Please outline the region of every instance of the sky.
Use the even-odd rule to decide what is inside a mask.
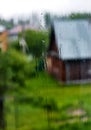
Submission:
[[[91,0],[0,0],[0,16],[1,16],[7,19],[8,18],[15,17],[21,15],[25,15],[35,12],[44,13],[45,11],[57,14],[67,14],[73,12],[91,12]]]

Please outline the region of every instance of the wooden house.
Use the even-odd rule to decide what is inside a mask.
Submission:
[[[52,75],[56,78],[62,82],[68,83],[73,82],[77,82],[81,81],[84,82],[91,81],[91,22],[88,20],[54,20],[53,24],[52,24],[50,36],[50,41],[48,50],[47,55],[47,69],[48,73]]]
[[[7,41],[8,34],[6,30],[3,26],[0,26],[0,50],[2,51],[6,51],[7,49],[8,44],[7,43],[8,39]]]

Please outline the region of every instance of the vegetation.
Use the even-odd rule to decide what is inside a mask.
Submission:
[[[4,53],[0,52],[0,128],[4,129],[5,127],[4,111],[4,97],[7,92],[13,90],[17,90],[19,86],[20,88],[21,86],[21,88],[25,86],[25,83],[26,79],[29,79],[31,75],[31,71],[32,72],[30,68],[28,59],[22,54],[14,50],[9,50],[9,53],[8,51]]]
[[[0,18],[0,25],[2,25],[6,27],[6,29],[11,29],[14,25],[14,20],[13,19],[7,20],[6,20],[2,18]]]
[[[10,61],[7,53],[0,53],[0,128],[4,129],[5,127],[4,112],[4,96],[6,91],[7,93],[8,86],[10,85],[12,76],[12,72],[10,66],[10,62],[12,61]]]
[[[20,48],[18,45],[18,41],[13,42],[9,49],[6,53],[0,53],[0,98],[1,96],[0,105],[0,126],[3,130],[6,126],[6,130],[12,130],[16,128],[18,130],[70,130],[74,129],[75,130],[88,130],[91,126],[91,108],[90,104],[91,100],[91,84],[77,84],[79,85],[73,84],[65,85],[58,82],[47,74],[43,69],[39,69],[36,68],[36,59],[39,59],[39,65],[38,67],[40,68],[41,64],[41,57],[43,53],[45,53],[46,49],[48,45],[48,33],[39,31],[28,30],[24,32],[24,36],[29,48],[29,55],[30,53],[36,58],[32,58],[34,59],[30,61],[28,55],[23,54],[20,50]],[[38,70],[36,75],[36,69]],[[21,37],[21,33],[19,36]],[[4,123],[4,128],[3,126]],[[6,120],[6,124],[5,123]]]
[[[24,34],[20,33],[19,35],[19,39],[23,36],[26,42],[28,47],[27,50],[26,49],[28,56],[29,54],[33,55],[33,57],[39,58],[43,55],[42,54],[46,52],[48,45],[48,32],[44,31],[39,31],[31,30],[27,30],[22,33]],[[19,44],[19,43],[18,39],[17,41],[12,41],[10,44],[10,48],[13,48],[19,51],[21,51],[21,48]]]
[[[35,57],[41,57],[42,54],[45,50],[48,44],[48,34],[46,32],[36,31],[30,30],[26,30],[28,31],[25,31],[24,35],[25,33],[25,39],[28,45],[30,53]]]
[[[59,129],[66,130],[70,130],[74,129],[79,130],[88,130],[91,126],[91,108],[90,104],[91,100],[91,93],[90,95],[91,89],[91,85],[89,84],[81,84],[77,85],[71,84],[67,85],[61,84],[59,83],[47,74],[45,72],[41,72],[36,76],[37,75],[30,76],[29,75],[27,79],[27,73],[26,76],[21,80],[24,81],[24,86],[22,85],[21,87],[21,81],[17,72],[19,71],[18,69],[25,63],[25,60],[21,61],[25,56],[21,58],[18,59],[14,58],[18,56],[20,54],[16,54],[16,50],[15,52],[9,52],[14,54],[13,58],[16,64],[18,61],[19,63],[13,66],[12,65],[12,69],[16,69],[17,70],[13,73],[18,75],[13,78],[19,79],[18,80],[18,81],[14,79],[13,81],[14,85],[16,82],[19,83],[18,87],[11,92],[9,91],[7,92],[7,96],[4,103],[5,108],[4,108],[7,125],[7,130],[12,130],[16,128],[16,129],[21,130],[31,130],[31,129],[35,130],[39,129],[39,130],[43,129],[46,130],[50,129],[55,130],[61,130]],[[31,61],[30,66],[33,69],[29,69],[27,70],[31,73],[34,69],[34,61]],[[23,71],[21,67],[20,71]],[[23,64],[21,63],[24,62]],[[20,59],[20,63],[19,60]]]
[[[72,19],[90,19],[91,17],[91,13],[73,13],[68,16],[68,17]]]
[[[51,25],[52,20],[51,17],[52,17],[50,13],[46,12],[44,16],[45,26],[48,30],[49,29]]]
[[[14,129],[15,125],[19,130],[28,130],[30,129],[37,130],[37,129],[42,130],[40,129],[46,130],[50,129],[55,130],[61,130],[59,129],[66,130],[70,130],[74,129],[79,130],[88,130],[91,126],[91,108],[90,104],[91,100],[91,93],[90,95],[91,89],[91,85],[89,84],[85,84],[73,85],[75,84],[69,85],[64,85],[60,84],[51,77],[49,76],[44,72],[42,72],[36,77],[31,78],[30,80],[26,80],[26,87],[21,89],[21,87],[16,94],[16,101],[11,99],[6,100],[6,108],[8,108],[8,112],[6,113],[7,121],[7,129],[12,130],[10,129]],[[17,120],[19,120],[15,122],[14,116],[15,117],[14,113],[15,109],[17,112]],[[12,120],[13,118],[13,124],[11,124]],[[14,104],[16,104],[16,109]],[[8,105],[11,103],[11,106]]]
[[[83,12],[84,13],[77,12],[79,13],[73,13],[66,15],[60,15],[62,16],[58,15],[54,15],[48,12],[46,12],[44,16],[45,26],[47,29],[50,29],[52,22],[52,20],[57,19],[91,19],[91,13],[87,13]]]

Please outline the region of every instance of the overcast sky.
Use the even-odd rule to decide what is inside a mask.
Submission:
[[[76,11],[76,12],[80,11],[80,12],[84,11],[82,12],[91,12],[91,0],[0,0],[0,15],[6,18],[8,18],[13,16],[13,17],[17,15],[24,14],[29,14],[33,12],[37,12],[36,11],[40,13],[44,13],[44,11],[47,11],[60,14],[65,14]]]

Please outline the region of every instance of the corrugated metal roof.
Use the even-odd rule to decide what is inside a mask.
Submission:
[[[91,58],[91,22],[90,24],[89,20],[57,20],[55,21],[54,22],[54,28],[57,44],[59,51],[59,57],[65,60],[76,59],[84,59]]]

